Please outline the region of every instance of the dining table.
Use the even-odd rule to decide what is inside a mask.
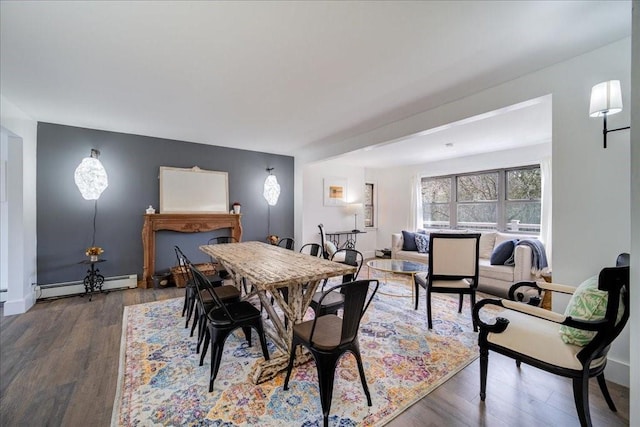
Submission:
[[[264,330],[277,348],[268,361],[261,359],[255,363],[250,372],[250,380],[256,384],[272,379],[280,372],[287,368],[293,340],[293,325],[302,322],[319,283],[329,278],[354,273],[357,267],[331,261],[257,241],[200,246],[200,250],[212,257],[228,272],[238,290],[252,289],[245,298],[257,296],[268,315],[268,322]],[[295,365],[307,362],[312,357],[301,347],[297,347]]]

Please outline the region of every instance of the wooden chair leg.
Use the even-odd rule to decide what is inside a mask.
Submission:
[[[414,310],[416,310],[418,309],[419,301],[419,290],[420,286],[418,284],[415,280],[415,276],[414,278],[414,287],[415,301]]]
[[[585,376],[582,378],[573,378],[573,384],[574,400],[578,416],[581,426],[586,427],[591,427],[592,425],[590,417],[589,401],[588,396],[588,386],[589,378]]]
[[[426,299],[427,311],[428,329],[432,329],[432,322],[431,303],[431,294],[429,290],[427,288],[426,293]]]
[[[464,294],[460,293],[459,296],[459,300],[458,313],[461,313],[463,305],[463,298]],[[473,308],[473,305],[472,306]]]
[[[488,356],[489,352],[487,348],[480,347],[480,395],[481,401],[485,401],[486,395],[487,374],[488,368]]]
[[[598,383],[600,387],[602,393],[611,411],[616,412],[617,412],[617,409],[612,399],[607,387],[606,382],[604,375],[604,373],[601,373],[601,374],[597,376]]]
[[[477,323],[473,319],[473,309],[476,303],[476,297],[475,292],[472,292],[470,295],[471,302],[470,307],[472,315],[472,320],[474,333],[478,331],[478,327]]]

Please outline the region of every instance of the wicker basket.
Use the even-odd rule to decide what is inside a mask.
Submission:
[[[184,269],[187,267],[183,266],[177,266],[171,268],[171,273],[176,286],[182,288],[186,286],[185,279]],[[194,264],[194,266],[206,276],[213,275],[216,273],[216,265],[212,263],[203,263],[199,264]]]

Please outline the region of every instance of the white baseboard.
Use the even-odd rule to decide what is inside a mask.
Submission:
[[[35,292],[38,299],[52,298],[72,295],[83,294],[85,291],[84,285],[82,281],[77,281],[73,282],[67,282],[43,285],[37,286]],[[137,288],[137,275],[109,277],[105,278],[103,286],[103,290],[108,290],[128,288]]]
[[[607,380],[626,387],[630,387],[630,366],[628,362],[624,362],[613,359],[609,356],[607,360],[607,365],[605,369],[605,376],[606,380]]]

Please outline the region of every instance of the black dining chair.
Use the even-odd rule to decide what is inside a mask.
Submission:
[[[256,330],[265,360],[269,360],[269,354],[265,336],[261,313],[257,308],[247,301],[240,301],[225,303],[217,296],[207,278],[196,268],[190,265],[191,271],[195,281],[198,298],[198,303],[205,314],[206,327],[204,337],[204,345],[200,360],[200,365],[202,367],[209,343],[211,347],[211,365],[209,385],[209,392],[213,392],[214,382],[218,373],[226,339],[234,331],[239,328],[243,330],[249,346],[251,346],[251,329]],[[204,304],[207,300],[211,300],[211,305]]]
[[[283,247],[287,249],[292,250],[294,249],[295,242],[293,238],[283,238],[278,241],[277,246]]]
[[[185,296],[182,313],[182,317],[187,316],[185,326],[185,328],[188,328],[191,317],[192,317],[195,305],[195,294],[192,281],[186,264],[187,258],[178,246],[174,246],[178,268],[174,269],[180,276],[184,284],[185,282]],[[217,273],[208,277],[215,286],[222,285],[222,280]]]
[[[174,248],[180,268],[180,274],[182,274],[186,284],[185,289],[185,306],[188,306],[188,314],[186,327],[188,327],[189,319],[195,311],[194,320],[191,329],[190,336],[193,336],[196,326],[198,326],[198,338],[196,350],[199,354],[201,345],[204,335],[204,317],[206,313],[196,304],[197,296],[197,291],[195,287],[195,281],[191,273],[190,267],[192,264],[190,261],[178,246],[174,246]],[[227,285],[223,285],[223,281],[216,275],[212,276],[206,276],[212,287],[212,291],[224,302],[234,302],[240,300],[240,291],[233,286]],[[211,306],[211,301],[207,299],[204,306]],[[185,310],[183,306],[183,316]]]
[[[378,280],[363,280],[341,284],[331,288],[324,293],[324,297],[337,292],[343,294],[345,298],[342,318],[334,314],[321,315],[317,311],[314,319],[302,322],[293,326],[293,340],[283,389],[287,391],[296,353],[296,347],[301,345],[309,350],[315,361],[317,370],[324,426],[328,426],[328,421],[333,391],[335,369],[339,360],[344,353],[351,352],[355,357],[362,384],[367,400],[368,406],[372,406],[371,396],[367,385],[358,342],[358,332],[361,320],[377,291],[379,284]]]
[[[327,314],[336,314],[339,309],[343,307],[344,303],[344,294],[341,292],[334,292],[328,295],[324,296],[324,288],[327,282],[325,278],[321,290],[315,293],[310,303],[311,307],[322,315]],[[338,262],[347,265],[357,267],[356,272],[342,276],[342,283],[351,282],[357,280],[358,276],[363,264],[364,258],[362,253],[354,249],[342,249],[335,252],[332,256],[331,261]],[[319,302],[322,297],[322,303]]]
[[[307,254],[316,257],[323,257],[323,252],[320,244],[314,243],[307,243],[301,247],[299,252]]]

